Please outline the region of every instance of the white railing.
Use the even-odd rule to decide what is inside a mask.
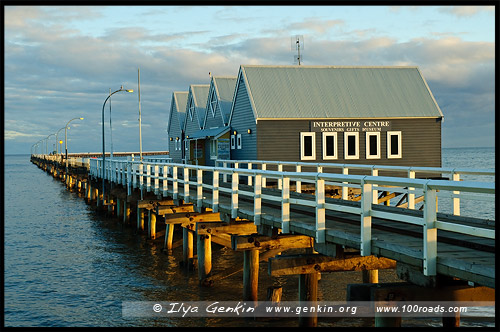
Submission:
[[[143,189],[176,199],[180,198],[180,187],[185,202],[193,202],[199,211],[205,199],[203,193],[203,188],[212,190],[211,206],[214,212],[219,212],[220,191],[230,194],[231,218],[238,217],[238,204],[240,195],[252,197],[254,203],[253,216],[255,225],[261,225],[262,207],[262,199],[280,202],[281,208],[281,228],[283,233],[290,233],[290,205],[297,205],[315,208],[315,241],[323,244],[326,240],[326,211],[338,211],[360,215],[360,248],[362,256],[371,255],[371,217],[377,217],[422,226],[423,234],[423,266],[425,275],[435,275],[437,256],[437,229],[484,238],[495,239],[495,229],[478,226],[470,226],[437,220],[437,208],[436,204],[437,191],[477,193],[485,195],[493,203],[495,198],[495,183],[463,181],[435,180],[375,176],[371,175],[356,175],[315,172],[289,172],[240,168],[214,167],[169,163],[152,163],[127,160],[106,160],[105,179],[125,185],[130,196],[133,188]],[[402,213],[402,209],[374,209],[374,187],[387,186],[401,190],[413,188],[422,190],[424,198],[422,216]],[[341,200],[325,200],[325,183],[336,183],[359,187],[361,191],[361,204],[341,204]],[[315,184],[315,195],[304,195],[300,198],[290,198],[290,181],[307,181]],[[270,178],[281,181],[281,192],[279,196],[263,193],[264,178]],[[90,173],[93,177],[102,177],[102,159],[90,159]],[[239,185],[239,177],[252,177],[252,191],[243,190]],[[230,188],[219,186],[220,176],[230,176]],[[212,173],[212,184],[203,183],[203,172]],[[195,196],[191,198],[190,185],[196,186]],[[189,178],[190,171],[195,173],[194,181]]]
[[[366,175],[378,176],[380,171],[388,171],[403,174],[408,178],[414,179],[417,173],[421,174],[438,175],[442,176],[447,175],[453,181],[461,181],[461,176],[468,175],[475,175],[491,177],[494,182],[495,173],[495,169],[479,169],[432,167],[421,167],[374,165],[350,164],[293,162],[280,161],[244,160],[225,160],[217,159],[215,165],[224,167],[237,168],[257,169],[266,170],[271,166],[279,171],[283,171],[285,167],[292,168],[294,172],[300,173],[305,168],[312,169],[319,173],[327,172],[329,170],[334,170],[346,175],[349,174],[349,170],[359,170],[369,173]],[[484,200],[481,196],[462,195],[458,190],[451,193],[439,193],[439,198],[450,198],[452,201],[452,213],[455,215],[460,215],[460,198],[466,198],[472,200]],[[396,192],[408,195],[406,207],[410,209],[415,209],[415,196],[417,192],[414,187],[403,188],[402,190],[394,189],[389,189],[384,187],[381,191]],[[335,183],[342,188],[342,199],[347,200],[350,185],[347,183]],[[295,184],[295,192],[302,193],[302,183],[307,181],[297,180]],[[377,187],[375,184],[374,189],[374,203],[377,204]],[[277,182],[277,189],[282,189],[282,183],[280,178]],[[252,185],[252,179],[249,175],[247,184]],[[263,178],[263,186],[266,187],[266,178]]]

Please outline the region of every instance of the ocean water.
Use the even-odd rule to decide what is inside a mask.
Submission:
[[[167,254],[162,252],[163,238],[153,241],[115,219],[102,216],[86,203],[81,194],[69,192],[61,182],[29,162],[29,155],[5,155],[4,160],[4,327],[114,327],[185,326],[190,327],[297,326],[299,321],[293,317],[276,321],[258,321],[246,318],[131,318],[122,316],[122,302],[128,301],[239,301],[242,297],[242,272],[220,281],[210,288],[199,287],[197,273],[179,268],[179,263],[182,258],[182,249],[178,248]],[[443,149],[443,167],[494,168],[494,148],[477,149]],[[319,283],[319,301],[344,301],[347,284],[361,282],[361,273],[357,272],[324,273]],[[278,284],[283,287],[283,301],[298,301],[298,276],[273,277],[267,276],[267,264],[261,264],[259,275],[259,299],[265,299],[268,286]],[[243,254],[213,244],[213,274],[236,265],[242,266]],[[373,319],[366,318],[319,319],[319,326],[336,326],[359,327],[373,325]],[[492,318],[463,318],[460,326],[489,327],[495,326]],[[441,319],[403,319],[402,326],[441,326]],[[392,270],[380,270],[378,282],[394,282],[399,280]],[[477,212],[477,206],[463,206],[463,214]],[[181,234],[176,232],[174,240],[181,239]],[[483,179],[471,177],[470,181],[479,181]]]

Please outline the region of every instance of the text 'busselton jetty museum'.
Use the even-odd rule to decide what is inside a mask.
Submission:
[[[168,125],[170,155],[174,162],[213,166],[216,159],[246,160],[272,160],[323,163],[338,163],[407,166],[441,167],[441,126],[443,115],[419,69],[415,67],[383,66],[283,66],[241,65],[237,77],[211,77],[210,85],[191,85],[188,92],[173,92]]]

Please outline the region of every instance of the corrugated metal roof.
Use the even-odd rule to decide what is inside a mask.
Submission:
[[[242,65],[241,70],[254,105],[256,118],[368,118],[391,117],[442,117],[442,113],[434,99],[423,77],[417,67],[386,67],[326,66],[266,66]]]
[[[172,94],[172,98],[171,103],[168,123],[167,130],[167,132],[170,132],[170,129],[172,120],[172,116],[176,115],[172,114],[173,106],[175,105],[179,122],[179,129],[182,130],[183,128],[184,121],[185,117],[185,111],[187,102],[188,92],[186,91],[174,91]]]
[[[223,134],[224,134],[229,131],[230,127],[228,126],[224,126],[226,127],[221,127],[210,129],[204,129],[197,132],[190,136],[189,139],[201,139],[209,137],[217,138]]]
[[[196,112],[200,128],[203,126],[204,119],[206,110],[206,105],[208,98],[208,94],[210,85],[191,85],[190,90],[193,96],[195,103]]]
[[[231,109],[232,101],[234,93],[237,77],[213,77],[215,86],[219,97],[219,103],[224,123],[228,123],[228,121]]]

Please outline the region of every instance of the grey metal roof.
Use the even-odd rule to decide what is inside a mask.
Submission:
[[[172,98],[171,103],[168,123],[167,130],[167,132],[170,132],[171,123],[172,119],[173,118],[171,117],[176,115],[172,114],[173,106],[175,105],[179,122],[179,129],[183,130],[183,126],[185,117],[185,111],[187,102],[188,92],[186,91],[174,91],[172,94]]]
[[[221,127],[210,129],[204,129],[197,132],[191,135],[190,135],[189,139],[203,139],[209,137],[217,138],[222,135],[229,131],[230,127],[228,126],[224,126],[226,127]]]
[[[417,67],[405,67],[317,66],[273,66],[241,65],[240,70],[247,87],[256,119],[263,118],[304,118],[367,118],[390,117],[443,117],[442,113],[424,79]]]
[[[224,123],[228,123],[232,102],[233,96],[234,94],[237,77],[213,77],[215,86],[219,99],[219,103]]]
[[[208,99],[208,94],[210,85],[206,84],[207,85],[196,85],[192,84],[194,85],[190,85],[190,90],[193,96],[195,103],[195,108],[199,123],[200,129],[203,125],[203,121],[205,116],[207,99]]]

